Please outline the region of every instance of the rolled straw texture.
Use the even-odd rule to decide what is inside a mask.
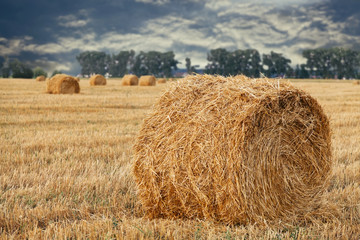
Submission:
[[[159,78],[158,80],[157,78],[157,83],[160,84],[166,83],[166,78]]]
[[[145,76],[141,76],[139,80],[139,86],[155,86],[156,84],[156,78],[154,76],[148,75],[143,75]]]
[[[91,76],[89,80],[89,82],[91,86],[100,85],[106,85],[107,81],[105,77],[99,74],[98,74]]]
[[[46,77],[42,75],[36,77],[36,81],[45,81],[46,79]]]
[[[288,84],[268,79],[251,79],[244,76],[226,77],[203,75],[191,75],[171,86],[155,104],[152,114],[145,119],[134,146],[134,159],[133,170],[139,199],[148,218],[200,218],[232,224],[246,224],[250,223],[265,224],[290,224],[319,207],[323,193],[328,184],[332,163],[329,121],[318,102],[308,94]]]
[[[78,82],[74,77],[64,74],[57,74],[51,78],[47,80],[47,93],[58,94],[68,94],[79,93],[80,91],[80,87]]]
[[[122,78],[121,85],[123,86],[127,86],[138,85],[139,80],[137,76],[135,75],[128,74],[130,75],[126,75]]]

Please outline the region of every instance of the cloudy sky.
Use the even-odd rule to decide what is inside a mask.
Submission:
[[[122,50],[148,51],[152,50],[163,51],[173,50],[177,60],[183,63],[177,66],[185,69],[185,58],[190,57],[193,65],[204,67],[207,63],[206,57],[209,50],[221,47],[229,50],[255,48],[262,54],[272,51],[279,52],[292,60],[292,65],[305,62],[300,53],[304,49],[322,47],[346,47],[360,50],[360,0],[104,0],[100,1],[92,0],[81,1],[75,0],[0,0],[0,56],[8,56],[27,63],[32,67],[41,66],[50,73],[55,69],[71,74],[80,73],[80,67],[75,58],[80,52],[89,50],[117,53]]]

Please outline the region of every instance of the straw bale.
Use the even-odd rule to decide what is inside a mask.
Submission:
[[[78,82],[74,77],[64,74],[57,74],[51,78],[47,80],[47,93],[60,94],[68,94],[79,93],[80,91],[80,87]]]
[[[124,75],[123,79],[122,77],[121,85],[126,86],[138,85],[139,80],[137,76],[136,75],[132,75],[130,74],[128,75]]]
[[[139,80],[139,86],[155,86],[156,84],[156,78],[154,76],[148,75],[143,75],[145,76],[141,76]]]
[[[206,75],[191,75],[175,83],[162,95],[154,106],[153,112],[145,119],[134,145],[134,158],[133,169],[139,200],[148,218],[197,218],[233,224],[243,224],[254,223],[263,225],[290,224],[305,219],[321,207],[324,202],[323,193],[328,185],[332,165],[331,144],[329,121],[318,102],[307,93],[294,87],[289,83],[266,79],[251,79],[244,76],[226,77]]]
[[[158,80],[157,78],[157,83],[160,84],[166,83],[166,78],[159,78]]]
[[[45,81],[46,79],[46,77],[42,75],[36,77],[36,81]]]
[[[79,83],[80,81],[80,77],[75,77],[75,81],[76,79]]]
[[[97,74],[92,76],[91,75],[89,82],[91,86],[100,85],[106,85],[107,82],[105,77],[99,74]]]
[[[360,80],[355,80],[354,82],[353,80],[353,85],[360,85]]]

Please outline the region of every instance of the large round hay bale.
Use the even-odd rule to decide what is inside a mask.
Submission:
[[[46,77],[42,75],[36,77],[36,81],[45,81],[46,79]]]
[[[106,85],[107,82],[105,77],[99,74],[97,74],[92,76],[91,75],[89,82],[91,86],[100,85]]]
[[[321,205],[323,192],[327,187],[332,164],[329,122],[318,102],[308,94],[294,87],[290,84],[267,79],[251,79],[241,76],[227,78],[207,75],[192,75],[171,85],[170,89],[162,95],[154,106],[153,112],[145,119],[134,146],[134,163],[133,168],[139,199],[148,217],[189,218],[208,219],[233,224],[255,223],[260,224],[281,224],[301,220],[304,215],[310,213]]]
[[[79,93],[80,91],[80,87],[78,82],[74,77],[64,74],[57,74],[51,78],[47,80],[47,93],[60,94],[68,94]]]
[[[122,77],[121,85],[126,86],[138,85],[139,80],[137,76],[135,75],[127,74],[129,75],[124,75],[123,79]]]
[[[166,83],[166,78],[160,78],[158,79],[157,80],[158,85],[159,84],[163,84]]]
[[[156,84],[156,78],[154,76],[148,75],[143,75],[145,76],[141,76],[139,80],[139,86],[155,86]]]

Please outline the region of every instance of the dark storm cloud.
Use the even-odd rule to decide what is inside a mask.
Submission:
[[[255,48],[264,54],[271,51],[282,52],[295,63],[302,62],[301,49],[331,46],[359,47],[360,23],[359,13],[360,3],[356,0],[299,1],[274,0],[271,5],[265,0],[250,1],[222,0],[121,0],[88,1],[60,0],[51,1],[39,0],[34,1],[2,0],[0,4],[0,56],[12,56],[36,65],[44,66],[49,71],[57,67],[74,74],[78,73],[80,68],[75,58],[80,51],[95,50],[110,53],[133,49],[137,52],[143,50],[174,51],[178,60],[183,62],[186,57],[191,57],[193,64],[206,65],[206,53],[211,49],[222,47],[232,50],[236,49]]]

